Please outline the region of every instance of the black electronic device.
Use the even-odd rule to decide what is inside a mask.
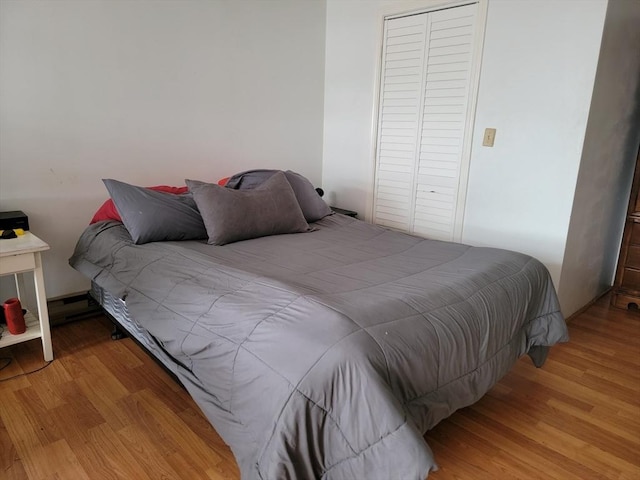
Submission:
[[[29,230],[28,216],[24,212],[20,211],[8,211],[6,212],[0,212],[0,230],[8,230],[21,229],[25,231]]]

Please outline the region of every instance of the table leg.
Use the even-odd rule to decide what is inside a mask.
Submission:
[[[34,277],[35,289],[37,303],[38,315],[40,326],[44,357],[45,361],[49,361],[53,360],[53,354],[50,329],[48,310],[44,284],[43,271],[40,253],[36,251],[35,256],[36,269],[33,272]]]
[[[17,296],[21,301],[22,303],[23,299],[23,293],[26,292],[24,281],[23,273],[15,273],[14,276],[16,290]]]

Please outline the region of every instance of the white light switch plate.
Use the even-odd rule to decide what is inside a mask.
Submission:
[[[494,145],[495,138],[496,134],[496,129],[494,128],[486,128],[485,131],[483,139],[483,146],[493,147]]]

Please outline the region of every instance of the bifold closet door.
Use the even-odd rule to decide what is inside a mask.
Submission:
[[[477,4],[463,6],[386,20],[384,29],[383,56],[376,157],[376,174],[373,218],[375,223],[436,239],[455,240],[456,222],[461,222],[463,205],[459,204],[458,197],[463,166],[463,150],[466,132],[470,132],[468,114]]]

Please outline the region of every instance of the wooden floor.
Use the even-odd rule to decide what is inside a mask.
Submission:
[[[56,360],[42,371],[0,382],[0,479],[92,479],[239,479],[238,469],[230,452],[185,392],[130,340],[110,341],[108,322],[102,317],[55,327],[52,333]],[[640,479],[640,314],[609,308],[606,297],[570,323],[571,342],[554,348],[543,369],[535,369],[526,357],[476,405],[457,412],[425,435],[441,468],[428,478],[436,480],[463,479]],[[0,350],[0,357],[12,357],[12,363],[0,372],[0,380],[38,368],[44,364],[38,340]]]

